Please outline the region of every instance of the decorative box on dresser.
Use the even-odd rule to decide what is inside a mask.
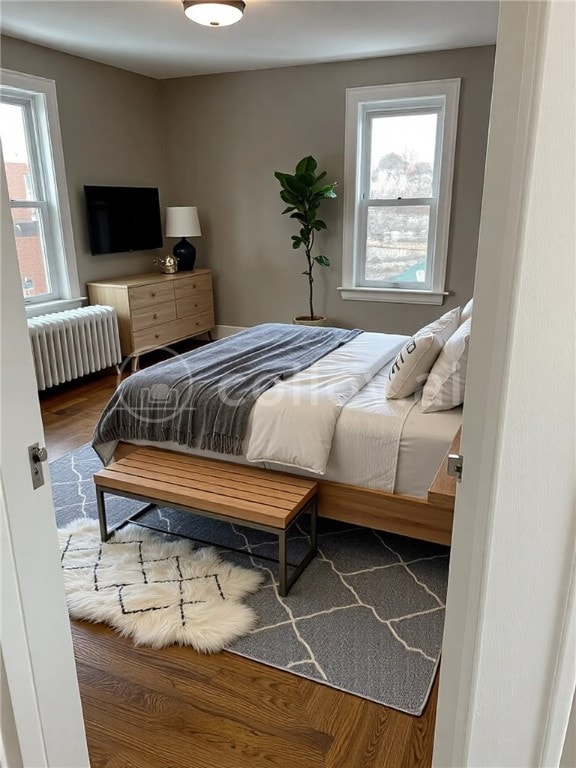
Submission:
[[[122,353],[132,358],[132,370],[137,370],[139,355],[152,350],[211,330],[214,326],[214,315],[211,271],[205,268],[192,271],[172,274],[154,273],[90,282],[87,286],[91,304],[101,304],[114,307],[117,313]]]

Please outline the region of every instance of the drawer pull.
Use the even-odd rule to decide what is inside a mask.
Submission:
[[[158,318],[158,314],[156,312],[153,316],[154,319],[157,319]]]
[[[154,297],[156,296],[156,292],[154,291],[155,292],[151,292],[151,296]]]
[[[200,324],[200,322],[198,321],[196,321],[196,326],[199,326]]]
[[[158,339],[160,338],[160,335],[159,334],[155,334],[155,338]]]
[[[194,288],[192,289],[196,289],[197,288],[197,284],[195,282],[192,287]]]

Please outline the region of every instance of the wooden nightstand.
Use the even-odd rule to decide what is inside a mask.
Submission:
[[[199,269],[193,271],[173,274],[153,273],[93,282],[87,284],[91,304],[101,304],[114,307],[117,313],[122,353],[132,357],[132,370],[137,370],[140,354],[211,330],[214,325],[214,315],[211,270]]]

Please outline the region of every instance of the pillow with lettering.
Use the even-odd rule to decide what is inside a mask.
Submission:
[[[444,343],[441,337],[432,332],[424,332],[423,328],[418,334],[408,340],[397,356],[390,370],[387,394],[387,399],[396,399],[408,397],[424,384],[433,365],[442,349]]]

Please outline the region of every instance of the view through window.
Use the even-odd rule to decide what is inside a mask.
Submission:
[[[366,238],[362,282],[425,282],[431,220],[430,211],[435,202],[436,137],[438,117],[437,113],[417,114],[374,114],[369,116],[370,147],[369,170],[365,182],[364,204],[366,219]]]
[[[47,255],[46,221],[47,205],[38,153],[36,138],[34,134],[32,109],[29,103],[13,103],[3,101],[0,105],[0,136],[8,185],[23,292],[26,298],[51,296],[54,292]]]

